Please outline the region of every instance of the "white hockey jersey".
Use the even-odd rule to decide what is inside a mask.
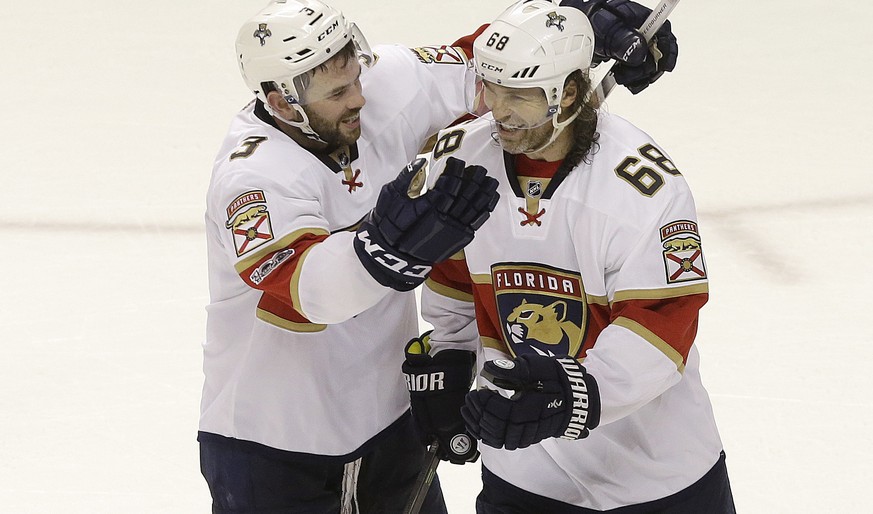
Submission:
[[[682,490],[701,478],[717,461],[722,447],[709,400],[698,373],[698,353],[694,345],[699,311],[708,296],[707,277],[694,203],[686,182],[665,153],[647,135],[616,115],[598,114],[599,146],[589,158],[567,173],[555,163],[544,163],[502,152],[489,117],[442,130],[433,153],[429,181],[434,181],[450,156],[483,166],[498,180],[501,199],[488,221],[478,230],[472,243],[451,260],[435,267],[422,293],[423,317],[436,327],[430,340],[436,350],[453,345],[479,346],[479,361],[510,357],[529,352],[578,357],[600,386],[602,421],[585,440],[548,439],[522,450],[506,451],[480,445],[483,465],[503,479],[524,490],[581,507],[602,510],[659,499]]]
[[[466,111],[464,87],[471,87],[464,55],[450,47],[408,49],[397,46],[376,47],[377,63],[362,72],[361,81],[367,102],[361,112],[362,135],[356,144],[327,156],[308,152],[272,124],[261,103],[250,104],[235,117],[217,156],[208,192],[206,218],[210,299],[204,353],[204,382],[199,430],[289,451],[320,455],[349,456],[408,410],[408,396],[401,371],[404,344],[419,333],[414,293],[399,293],[379,285],[365,270],[353,251],[354,228],[375,205],[381,186],[393,179],[417,153],[426,139]]]

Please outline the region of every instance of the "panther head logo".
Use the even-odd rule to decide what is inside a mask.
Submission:
[[[258,29],[253,33],[253,37],[259,38],[261,46],[265,46],[266,42],[266,38],[272,36],[271,31],[267,27],[267,23],[260,23]]]
[[[546,27],[557,27],[560,32],[564,30],[563,22],[566,21],[566,17],[562,15],[559,15],[555,12],[551,12],[547,14],[548,18],[546,22]]]
[[[571,346],[581,338],[582,328],[567,318],[568,307],[565,301],[559,300],[547,305],[528,302],[525,298],[510,314],[507,318],[506,329],[509,336],[515,344],[529,344],[530,339],[546,345],[553,346],[565,343]]]

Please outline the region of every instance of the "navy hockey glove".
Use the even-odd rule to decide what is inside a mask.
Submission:
[[[508,450],[524,448],[548,438],[558,437],[572,440],[586,438],[591,430],[598,426],[600,419],[600,398],[596,381],[577,360],[567,356],[556,358],[533,354],[525,354],[513,360],[494,360],[485,363],[480,376],[505,391],[481,388],[469,393],[462,411],[468,430],[485,444],[497,448],[504,447]]]
[[[471,351],[447,349],[430,356],[429,331],[418,338],[413,339],[406,345],[406,359],[402,367],[410,395],[412,414],[426,445],[435,440],[439,442],[439,458],[457,464],[476,461],[479,455],[477,441],[466,432],[461,410],[472,383],[475,354]]]
[[[415,198],[409,196],[410,187],[416,175],[427,162],[422,158],[414,160],[401,171],[397,178],[382,187],[376,206],[359,226],[354,243],[356,253],[366,269],[380,284],[401,291],[412,290],[425,280],[433,264],[444,261],[467,245],[473,239],[475,231],[488,219],[498,200],[497,181],[487,176],[485,168],[475,165],[467,167],[464,161],[449,157],[444,171],[429,191]]]
[[[648,8],[630,0],[562,0],[561,5],[572,6],[585,12],[591,23],[595,33],[594,65],[613,58],[617,61],[612,70],[617,83],[627,87],[633,94],[637,94],[654,82],[665,72],[672,71],[675,67],[678,55],[678,44],[668,21],[660,28],[650,43],[653,51],[650,52],[644,38],[638,30],[652,11]]]

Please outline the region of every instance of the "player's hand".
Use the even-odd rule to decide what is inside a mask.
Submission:
[[[600,399],[596,381],[577,360],[570,357],[549,357],[533,354],[525,354],[515,359],[487,361],[480,375],[496,388],[481,388],[468,394],[462,412],[468,431],[489,446],[511,450],[527,447],[548,438],[580,439],[588,436],[589,431],[597,427],[600,419]]]
[[[444,261],[472,241],[475,232],[489,217],[499,198],[496,179],[487,176],[485,168],[475,165],[467,166],[464,161],[448,157],[445,169],[432,188],[423,195],[413,198],[408,195],[414,180],[426,163],[425,159],[416,159],[404,168],[395,180],[383,186],[376,205],[358,229],[354,244],[357,255],[369,273],[382,285],[401,291],[411,290],[424,281],[433,264]]]
[[[439,458],[457,464],[476,461],[479,455],[477,441],[466,432],[461,408],[472,383],[475,354],[469,351],[445,349],[430,357],[429,331],[420,337],[410,340],[405,350],[406,359],[402,366],[410,396],[412,414],[425,445],[435,440],[439,442]]]
[[[613,58],[617,61],[613,69],[614,77],[617,83],[625,86],[634,94],[639,93],[667,72],[674,70],[678,56],[678,44],[669,21],[665,22],[648,45],[638,29],[651,13],[651,9],[629,0],[562,0],[561,5],[576,7],[587,14],[595,33],[594,65]]]

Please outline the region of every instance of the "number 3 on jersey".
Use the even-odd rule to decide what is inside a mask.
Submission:
[[[643,195],[651,197],[663,186],[664,182],[663,176],[650,166],[640,164],[642,160],[634,156],[627,156],[615,169],[615,173],[634,187]],[[679,171],[675,166],[661,151],[651,144],[646,144],[638,149],[640,157],[653,164],[662,171],[670,175],[680,175]]]
[[[258,147],[262,143],[267,140],[267,137],[261,136],[251,136],[242,141],[242,142],[235,152],[231,153],[229,160],[249,157]]]

